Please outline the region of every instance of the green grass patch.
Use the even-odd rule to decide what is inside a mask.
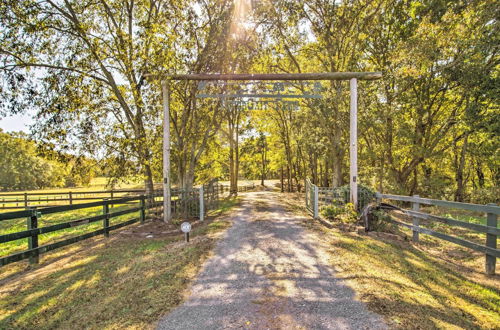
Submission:
[[[21,262],[6,266],[15,269],[17,273],[7,269],[0,273],[0,329],[48,329],[59,328],[116,329],[129,328],[138,329],[151,328],[160,317],[182,302],[183,292],[212,248],[219,234],[231,224],[220,217],[221,211],[227,212],[237,204],[237,200],[227,200],[222,203],[216,214],[220,216],[212,222],[207,222],[193,230],[191,242],[187,245],[183,241],[183,235],[154,239],[122,237],[115,235],[108,239],[98,238],[80,242],[69,247],[46,254],[40,265],[28,270],[22,270]]]
[[[82,219],[103,214],[102,207],[89,208],[44,215],[38,220],[38,227],[45,227],[70,221]],[[97,221],[95,222],[39,235],[39,245],[49,244],[57,241],[91,232],[103,228],[103,221]],[[18,232],[27,230],[27,222],[25,218],[0,221],[0,235]],[[28,248],[27,238],[17,240],[0,244],[0,258],[23,250]],[[139,217],[139,211],[111,218],[110,226],[130,219]],[[124,210],[130,208],[134,208],[139,206],[139,204],[130,204],[128,205],[117,205],[110,209],[110,213]]]
[[[416,247],[406,242],[395,242],[373,237],[316,228],[324,233],[323,237],[331,243],[331,260],[333,265],[339,272],[339,277],[349,279],[360,296],[372,310],[385,316],[397,327],[406,328],[448,328],[452,327],[469,328],[493,328],[500,323],[500,293],[498,289],[498,278],[488,278],[478,272],[469,272],[457,265],[445,261],[437,255],[432,255],[423,248]]]
[[[404,230],[395,235],[382,233],[362,235],[352,232],[345,232],[337,228],[329,229],[313,221],[307,221],[305,225],[318,233],[320,238],[330,244],[330,260],[337,273],[337,277],[345,279],[356,292],[361,300],[367,303],[369,309],[384,316],[392,327],[406,329],[456,328],[477,329],[496,329],[500,323],[500,304],[499,275],[491,276],[484,275],[484,255],[448,242],[426,235],[420,234],[421,243],[417,244],[403,240],[404,234],[411,238],[411,232]],[[289,210],[304,213],[304,205],[298,211],[296,205],[300,203],[301,196],[290,195],[287,202]],[[458,229],[448,228],[456,234]],[[473,239],[476,234],[470,234]]]

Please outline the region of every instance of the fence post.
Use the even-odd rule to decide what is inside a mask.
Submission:
[[[140,222],[143,223],[145,222],[145,216],[146,218],[145,210],[146,212],[145,205],[145,195],[141,195],[140,198],[140,209],[141,207],[140,214]]]
[[[27,228],[28,230],[32,229],[36,229],[38,226],[38,218],[36,208],[29,208],[32,212],[31,216],[27,218]],[[38,247],[38,234],[34,234],[29,237],[28,238],[28,249],[30,250]],[[30,264],[34,264],[39,262],[39,251],[36,251],[34,256],[30,256],[29,260]]]
[[[71,206],[73,203],[73,198],[71,190],[69,193],[69,202]]]
[[[319,218],[319,191],[318,186],[314,185],[314,199],[313,203],[314,207],[313,206],[314,212],[314,217],[315,219]]]
[[[486,269],[486,274],[491,275],[495,275],[496,261],[496,257],[491,255],[486,254],[486,261],[485,265]],[[497,248],[497,236],[494,234],[489,234],[489,232],[486,236],[486,246],[495,249]],[[497,228],[497,215],[493,213],[487,213],[487,226]],[[496,203],[490,203],[489,206],[496,206]]]
[[[106,237],[109,237],[109,205],[106,200],[104,200],[103,209],[103,213],[105,216],[105,218],[103,220],[104,236]]]
[[[306,209],[310,208],[309,207],[309,195],[308,197],[309,193],[308,184],[307,178],[305,181],[305,199]]]
[[[412,210],[418,212],[420,209],[420,203],[416,202],[412,202]],[[413,230],[413,236],[412,240],[415,242],[419,242],[419,232],[415,230]],[[413,226],[418,227],[419,227],[419,222],[420,222],[419,218],[415,217],[412,217],[412,222]],[[414,198],[419,198],[419,195],[413,195]]]
[[[200,221],[203,221],[204,219],[204,192],[203,185],[201,185],[199,189],[199,201]]]
[[[28,193],[24,193],[24,205],[26,209],[28,206]]]

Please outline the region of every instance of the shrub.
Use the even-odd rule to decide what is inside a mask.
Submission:
[[[358,214],[353,204],[352,203],[348,203],[343,207],[343,211],[338,217],[341,222],[347,224],[353,224],[357,222],[358,218]]]
[[[358,214],[355,209],[353,203],[348,203],[344,205],[330,205],[322,207],[321,211],[321,215],[328,219],[333,220],[338,220],[343,223],[348,224],[352,224],[356,222],[358,218]]]
[[[375,200],[376,194],[372,189],[362,184],[358,184],[358,206],[357,211],[361,211],[364,207]],[[349,184],[336,188],[336,193],[341,196],[344,196],[346,202],[349,201],[350,192],[350,188]]]
[[[328,219],[332,220],[336,218],[337,218],[337,216],[343,212],[343,207],[338,205],[329,205],[321,208],[321,212],[320,210],[321,215]]]

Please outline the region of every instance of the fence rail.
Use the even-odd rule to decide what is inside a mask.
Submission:
[[[39,193],[35,192],[31,193],[18,193],[14,192],[0,193],[0,209],[10,210],[23,209],[30,207],[51,207],[59,205],[62,203],[72,205],[84,201],[91,201],[109,199],[117,199],[132,196],[148,195],[144,189],[124,189],[122,190],[112,190],[80,191],[55,192]],[[245,192],[255,188],[254,183],[243,185],[238,185],[238,192]],[[220,193],[229,192],[231,186],[227,185],[222,185],[217,183]],[[184,189],[172,189],[172,195],[181,194]],[[155,190],[157,192],[162,190]]]
[[[0,258],[0,266],[29,258],[31,263],[37,263],[40,254],[93,237],[99,235],[109,236],[110,231],[130,225],[139,221],[143,223],[146,219],[146,212],[160,216],[163,211],[163,190],[155,190],[150,196],[146,196],[143,190],[122,190],[118,191],[103,191],[85,192],[85,194],[96,193],[105,193],[114,198],[95,197],[87,198],[93,202],[43,207],[28,207],[22,210],[0,213],[0,223],[6,221],[27,218],[25,230],[0,235],[0,245],[21,239],[27,239],[28,249],[24,251],[14,253]],[[221,196],[225,192],[229,192],[229,186],[220,185],[215,179],[207,184],[199,187],[187,190],[181,189],[172,189],[172,197],[171,204],[173,217],[196,217],[203,220],[207,212],[217,207]],[[102,228],[83,234],[51,243],[39,246],[39,235],[45,234],[94,223],[102,220]],[[78,210],[95,208],[102,207],[102,214],[40,227],[39,222],[40,217],[52,214]],[[139,212],[138,216],[110,226],[110,220],[131,213]],[[111,207],[115,205],[126,205],[135,203],[134,207],[123,210],[112,212]],[[243,192],[254,188],[254,184],[238,186],[238,191]],[[125,193],[135,193],[139,195],[116,198],[116,192]],[[12,197],[16,194],[7,193]],[[94,201],[99,198],[104,200]]]
[[[0,235],[0,244],[9,242],[24,238],[28,238],[28,249],[24,251],[19,252],[0,258],[0,266],[25,259],[30,258],[30,263],[37,263],[40,254],[101,234],[108,238],[110,231],[132,224],[139,221],[144,222],[147,208],[144,195],[139,196],[114,200],[109,200],[79,204],[44,208],[39,209],[35,208],[27,210],[6,213],[0,214],[0,221],[5,221],[27,217],[27,230]],[[41,216],[51,214],[88,208],[94,208],[99,206],[103,208],[103,214],[65,222],[38,228],[38,221]],[[38,241],[39,235],[49,233],[96,222],[103,221],[103,227],[94,231],[62,240],[57,242],[39,246]],[[109,204],[124,204],[135,201],[141,206],[115,212],[110,212]],[[113,225],[109,225],[109,220],[116,217],[132,213],[139,212],[139,216]]]
[[[478,251],[485,254],[485,269],[487,274],[494,274],[496,266],[496,258],[500,256],[500,251],[497,247],[497,238],[500,233],[498,226],[497,216],[500,214],[500,207],[494,204],[482,205],[447,201],[424,198],[417,196],[403,196],[377,193],[376,197],[379,202],[383,199],[397,201],[408,202],[412,204],[412,209],[402,209],[406,214],[412,217],[412,224],[407,223],[391,219],[391,223],[411,229],[413,234],[413,241],[418,242],[420,233],[430,235],[446,241]],[[486,225],[471,223],[425,213],[420,211],[420,205],[428,205],[459,209],[485,213],[487,218]],[[426,228],[421,226],[420,220],[435,221],[452,226],[456,226],[472,230],[477,232],[486,234],[486,240],[484,245],[473,242]]]
[[[314,218],[319,218],[319,207],[335,204],[340,205],[347,204],[350,200],[350,195],[349,191],[343,187],[320,187],[314,184],[307,178],[305,182],[306,209],[312,214]],[[374,200],[373,193],[369,196],[360,189],[358,191],[358,211],[361,211],[364,206]]]

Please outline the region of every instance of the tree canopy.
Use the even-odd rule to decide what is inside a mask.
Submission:
[[[383,80],[359,83],[359,175],[361,182],[380,191],[479,202],[498,202],[500,176],[499,151],[499,7],[491,0],[369,0],[341,1],[157,0],[6,1],[0,3],[0,36],[1,114],[36,111],[36,123],[32,129],[36,140],[61,152],[90,153],[106,162],[109,173],[118,177],[141,173],[150,188],[161,176],[161,104],[159,83],[146,80],[146,73],[268,73],[359,71],[383,71]],[[255,179],[285,177],[288,189],[298,189],[307,176],[320,185],[338,186],[346,184],[348,171],[349,88],[346,82],[322,83],[322,99],[304,99],[293,112],[277,103],[260,110],[233,109],[220,99],[199,99],[198,83],[185,81],[172,84],[171,121],[173,180],[185,188],[214,177]],[[304,84],[297,83],[291,89],[304,92]],[[216,87],[223,92],[233,88],[227,85]]]

